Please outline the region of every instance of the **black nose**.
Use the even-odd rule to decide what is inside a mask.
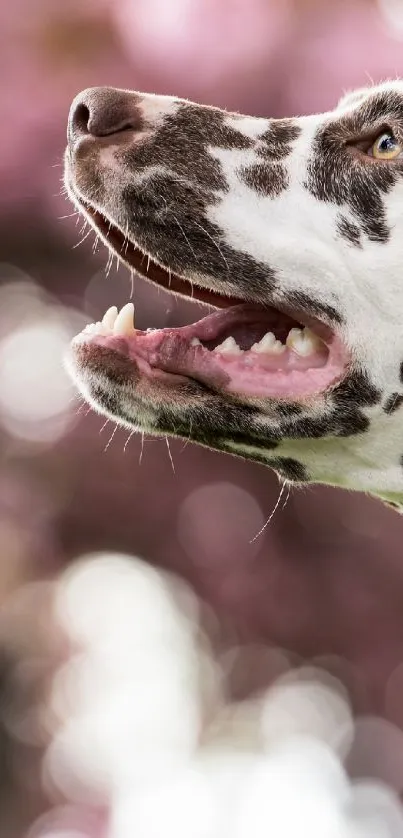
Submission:
[[[107,136],[127,130],[141,130],[141,115],[139,107],[140,97],[134,93],[118,89],[102,87],[84,89],[74,100],[70,110],[68,125],[68,140],[71,145],[85,134],[99,137]]]

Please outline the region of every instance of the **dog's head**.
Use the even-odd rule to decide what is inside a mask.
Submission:
[[[151,433],[175,435],[268,464],[289,480],[323,482],[382,493],[402,491],[403,405],[403,83],[393,82],[347,95],[333,112],[294,119],[273,120],[239,115],[181,100],[106,88],[87,89],[75,99],[70,113],[65,181],[72,200],[105,242],[130,268],[172,291],[210,304],[217,309],[189,327],[134,331],[127,306],[119,316],[111,309],[102,323],[90,327],[74,341],[69,365],[83,394],[98,410],[124,425]]]

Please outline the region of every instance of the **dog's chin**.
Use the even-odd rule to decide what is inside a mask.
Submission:
[[[72,346],[72,367],[79,387],[90,368],[101,370],[113,388],[118,368],[119,385],[144,382],[151,401],[155,393],[169,400],[186,382],[199,385],[200,392],[218,393],[240,401],[263,400],[310,401],[332,389],[346,376],[350,363],[349,353],[339,337],[330,326],[316,317],[281,303],[281,307],[253,302],[227,297],[173,272],[124,236],[121,230],[91,205],[85,204],[75,196],[81,210],[107,246],[129,267],[155,284],[171,292],[213,306],[216,310],[191,325],[175,328],[139,330],[135,328],[132,308],[129,304],[120,313],[112,306],[100,322],[88,325],[74,340]]]

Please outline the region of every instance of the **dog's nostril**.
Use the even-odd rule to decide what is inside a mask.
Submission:
[[[76,108],[73,114],[72,121],[72,126],[74,133],[78,133],[82,134],[89,133],[89,129],[90,113],[89,108],[84,104],[79,104]]]
[[[69,126],[69,137],[74,141],[84,135],[91,135],[95,137],[103,137],[130,130],[136,131],[141,129],[141,117],[137,97],[124,91],[107,88],[93,88],[85,91],[75,100],[70,111]]]

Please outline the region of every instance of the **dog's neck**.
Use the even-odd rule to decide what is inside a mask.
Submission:
[[[375,497],[397,512],[403,515],[403,424],[397,411],[395,416],[382,419],[381,427],[374,425],[371,443],[372,466],[365,482],[369,483],[368,490],[371,496]]]
[[[288,458],[303,465],[312,483],[332,486],[349,491],[364,493],[381,501],[386,505],[403,514],[403,421],[396,414],[391,417],[385,414],[371,424],[363,434],[344,439],[335,439],[328,437],[314,440],[286,439],[270,456]],[[270,465],[269,457],[266,464]]]

